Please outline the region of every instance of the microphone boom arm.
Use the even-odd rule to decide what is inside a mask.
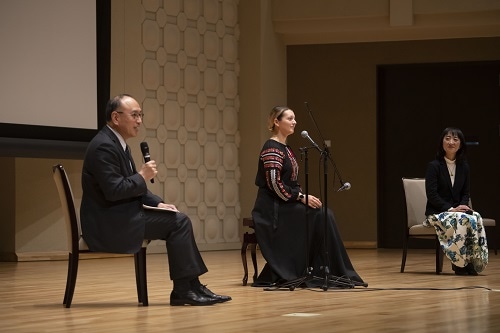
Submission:
[[[307,111],[312,121],[316,128],[317,132],[318,132],[323,143],[323,150],[321,150],[317,144],[311,139],[307,132],[308,131],[302,131],[301,135],[305,138],[309,139],[313,146],[317,148],[320,152],[320,154],[325,156],[329,160],[333,167],[335,175],[338,177],[341,184],[341,187],[336,191],[339,192],[344,190],[348,190],[351,188],[351,184],[348,182],[344,182],[336,165],[336,164],[332,158],[325,140],[315,120],[309,107],[308,102],[304,102]],[[305,136],[304,133],[305,132]]]

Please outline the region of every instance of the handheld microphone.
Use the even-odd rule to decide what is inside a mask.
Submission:
[[[346,182],[336,191],[339,192],[346,190],[349,190],[351,188],[351,184],[349,182]]]
[[[321,151],[321,150],[318,145],[314,142],[312,138],[311,138],[306,130],[305,130],[301,132],[301,136],[304,138],[307,138],[311,143],[314,147]]]
[[[145,163],[149,162],[151,159],[149,151],[149,147],[147,142],[141,142],[140,145],[141,150],[144,160]],[[151,183],[154,183],[154,179],[150,179]]]

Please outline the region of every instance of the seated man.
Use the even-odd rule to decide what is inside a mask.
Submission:
[[[208,271],[200,254],[194,239],[190,217],[178,211],[174,205],[163,202],[161,198],[151,193],[147,188],[147,182],[154,178],[157,172],[155,160],[148,161],[137,171],[125,141],[137,135],[142,122],[143,114],[138,102],[130,96],[124,94],[112,98],[108,103],[106,109],[106,124],[92,140],[89,144],[84,159],[82,174],[83,194],[80,213],[83,237],[92,251],[119,253],[134,253],[138,252],[144,239],[154,240],[159,239],[166,240],[170,277],[173,281],[173,290],[170,296],[170,305],[209,305],[232,300],[229,296],[217,295],[201,284],[198,277]],[[145,210],[142,204],[166,209],[164,210]]]

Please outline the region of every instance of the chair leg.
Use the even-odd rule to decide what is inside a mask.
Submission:
[[[492,232],[492,237],[488,237],[488,241],[491,245],[494,250],[495,255],[497,255],[497,244],[496,246],[497,239],[496,226],[492,226],[491,228]]]
[[[72,300],[74,293],[76,282],[78,269],[79,257],[78,253],[69,253],[68,260],[68,270],[67,279],[64,297],[63,301],[63,305],[67,308],[71,307]]]
[[[435,244],[436,244],[435,248],[436,254],[436,274],[440,274],[442,271],[443,261],[443,257],[441,247],[439,241],[439,240],[436,236],[435,240]]]
[[[66,305],[68,297],[69,292],[69,288],[71,279],[70,280],[71,274],[71,253],[69,253],[68,259],[67,278],[66,283],[64,296],[63,301],[63,305]]]
[[[492,244],[493,246],[495,255],[497,255],[497,229],[496,224],[493,228],[494,231],[493,234],[494,243]]]
[[[139,258],[139,252],[134,254],[134,263],[135,271],[136,283],[138,302],[141,303],[143,298],[142,296],[141,279],[140,273]]]
[[[442,250],[442,248],[439,253],[440,257],[440,274],[443,270],[443,262],[444,254]]]
[[[148,300],[147,281],[146,260],[146,248],[141,248],[139,260],[140,261],[141,273],[141,285],[142,293],[141,291],[142,298],[142,302],[143,306],[148,306],[149,304]]]
[[[257,243],[252,243],[250,246],[251,251],[251,255],[254,271],[253,280],[254,284],[257,279],[258,273],[257,262],[256,253],[256,249]]]
[[[134,258],[136,277],[136,282],[138,298],[138,302],[143,304],[143,306],[148,306],[147,278],[146,267],[146,248],[142,247],[140,251],[134,254]]]
[[[244,276],[242,280],[243,287],[247,285],[248,277],[248,271],[246,254],[246,250],[248,246],[248,232],[246,232],[243,236],[243,241],[241,251],[241,255],[244,272]]]
[[[409,238],[406,234],[404,241],[403,248],[403,252],[401,265],[400,272],[403,273],[404,271],[407,256],[407,252],[408,246]]]

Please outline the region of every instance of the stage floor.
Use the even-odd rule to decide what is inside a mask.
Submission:
[[[67,268],[67,261],[0,262],[0,332],[30,332],[229,332],[473,332],[498,332],[500,328],[500,259],[491,250],[489,266],[478,276],[455,276],[446,258],[442,274],[436,276],[433,250],[409,250],[405,273],[400,273],[401,250],[347,249],[357,273],[369,284],[367,288],[359,287],[345,290],[333,289],[303,289],[272,291],[242,285],[243,270],[240,251],[218,251],[201,253],[210,271],[200,278],[214,292],[232,296],[232,302],[205,307],[170,307],[169,296],[172,286],[169,276],[166,255],[152,254],[147,256],[149,307],[138,306],[132,257],[81,260],[72,306],[69,310],[62,306]],[[247,254],[251,281],[252,271],[250,253]],[[263,267],[264,261],[258,252],[259,270]]]

